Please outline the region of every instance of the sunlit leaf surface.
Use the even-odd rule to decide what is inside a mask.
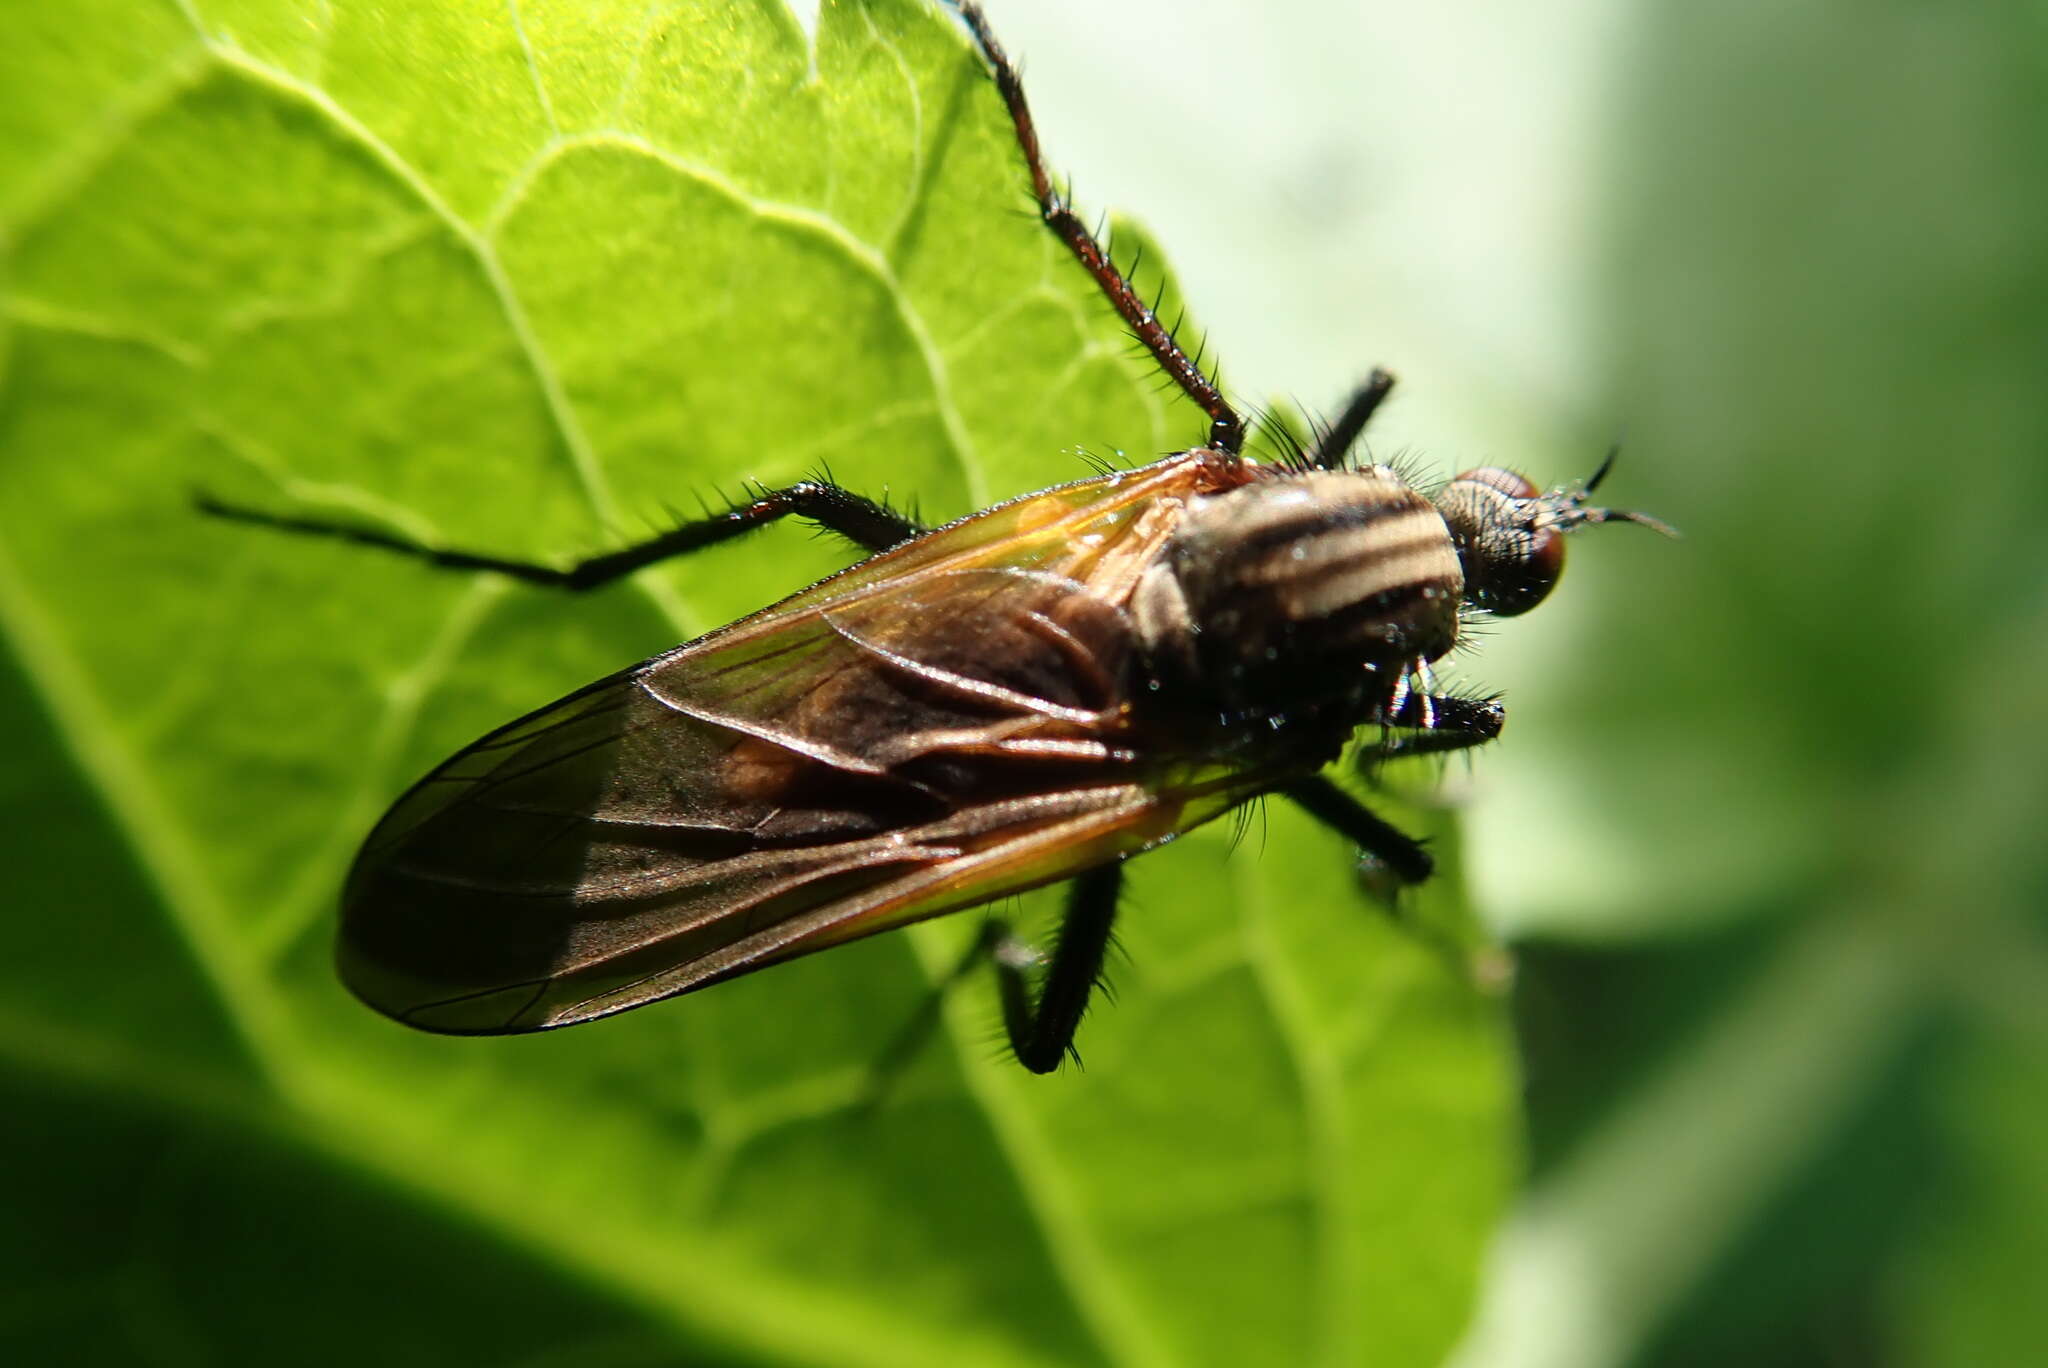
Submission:
[[[1474,984],[1452,877],[1393,922],[1359,890],[1345,846],[1275,805],[1233,850],[1229,829],[1205,831],[1135,866],[1115,995],[1084,1026],[1085,1069],[1033,1080],[1003,1059],[980,987],[951,1001],[942,1034],[873,1114],[855,1109],[873,1061],[954,955],[972,919],[872,941],[638,1014],[548,1037],[459,1041],[406,1033],[347,999],[328,970],[334,894],[355,842],[421,768],[500,721],[828,573],[844,549],[781,527],[584,601],[198,517],[191,493],[376,525],[449,546],[560,562],[646,533],[742,487],[821,470],[941,517],[1088,470],[1078,451],[1138,461],[1196,440],[1201,421],[1128,356],[1128,340],[1027,214],[1001,109],[953,24],[909,0],[827,4],[814,39],[775,3],[288,4],[94,0],[10,14],[0,59],[0,708],[8,937],[0,971],[9,1209],[0,1345],[17,1362],[1433,1363],[1456,1337],[1515,1155],[1500,999]]]

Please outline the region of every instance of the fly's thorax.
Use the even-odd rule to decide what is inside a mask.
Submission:
[[[1226,493],[1195,500],[1137,590],[1131,607],[1141,644],[1156,671],[1227,700],[1284,702],[1354,692],[1370,678],[1364,671],[1394,671],[1444,655],[1456,641],[1463,581],[1457,552],[1439,510],[1384,467],[1361,470],[1280,473]]]

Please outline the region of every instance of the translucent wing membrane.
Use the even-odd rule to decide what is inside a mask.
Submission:
[[[348,882],[340,957],[345,981],[370,1004],[417,1027],[463,1034],[533,1030],[585,1021],[891,927],[1062,878],[1148,846],[1224,811],[1263,787],[1261,778],[1150,748],[1131,722],[1127,694],[1133,644],[1124,604],[1184,497],[1243,480],[1234,464],[1198,452],[1139,472],[1061,487],[993,509],[883,555],[731,627],[565,698],[460,751],[405,795],[373,832]]]

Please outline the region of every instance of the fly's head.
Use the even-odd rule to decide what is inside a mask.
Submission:
[[[1594,474],[1582,483],[1542,491],[1518,473],[1499,468],[1480,468],[1461,473],[1435,495],[1435,505],[1450,533],[1463,574],[1465,600],[1472,606],[1502,617],[1523,614],[1546,598],[1562,575],[1566,534],[1583,526],[1607,522],[1631,522],[1674,536],[1671,527],[1643,513],[1587,506],[1587,500],[1613,466],[1612,451]]]

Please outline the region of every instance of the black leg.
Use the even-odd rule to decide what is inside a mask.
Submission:
[[[226,504],[201,493],[196,500],[199,509],[212,515],[289,532],[338,539],[401,553],[447,569],[494,572],[526,582],[580,592],[595,589],[661,561],[731,539],[784,516],[799,516],[844,536],[869,551],[877,553],[919,534],[923,530],[915,521],[885,506],[829,483],[806,481],[780,489],[766,491],[754,500],[698,522],[689,523],[641,543],[590,558],[562,568],[416,544],[394,534],[312,518],[268,513]]]
[[[1499,736],[1505,712],[1497,700],[1409,693],[1379,720],[1386,726],[1410,729],[1418,734],[1388,737],[1361,750],[1357,759],[1362,769],[1391,758],[1444,753],[1480,745]],[[1414,884],[1428,879],[1435,864],[1421,844],[1380,818],[1328,779],[1314,775],[1280,791],[1305,811],[1376,858],[1399,883]]]
[[[1081,875],[1072,883],[1067,908],[1045,971],[1034,999],[1027,971],[1036,966],[1040,957],[1028,947],[1006,936],[995,949],[995,961],[1005,1022],[1013,1052],[1026,1068],[1039,1075],[1054,1071],[1069,1054],[1079,1060],[1072,1043],[1092,993],[1100,983],[1122,881],[1121,864],[1111,864]]]
[[[1399,707],[1381,719],[1385,726],[1413,729],[1416,735],[1389,735],[1359,752],[1359,763],[1367,766],[1386,759],[1453,752],[1489,742],[1499,737],[1504,721],[1504,709],[1497,700],[1410,693]]]
[[[1397,879],[1404,883],[1421,883],[1433,872],[1434,862],[1420,844],[1377,816],[1329,780],[1317,775],[1279,790],[1310,815],[1382,862]]]
[[[1181,349],[1173,335],[1125,279],[1053,185],[1044,164],[1038,139],[1017,71],[997,41],[977,3],[959,0],[957,7],[992,69],[993,78],[1005,103],[1028,168],[1043,222],[1059,237],[1097,283],[1125,323],[1161,368],[1211,420],[1208,442],[1214,448],[1234,455],[1241,450],[1245,435],[1242,420],[1192,358]]]
[[[1341,468],[1371,417],[1390,392],[1396,378],[1385,369],[1376,367],[1364,383],[1355,390],[1338,419],[1325,431],[1307,458],[1314,468],[1327,470]]]

